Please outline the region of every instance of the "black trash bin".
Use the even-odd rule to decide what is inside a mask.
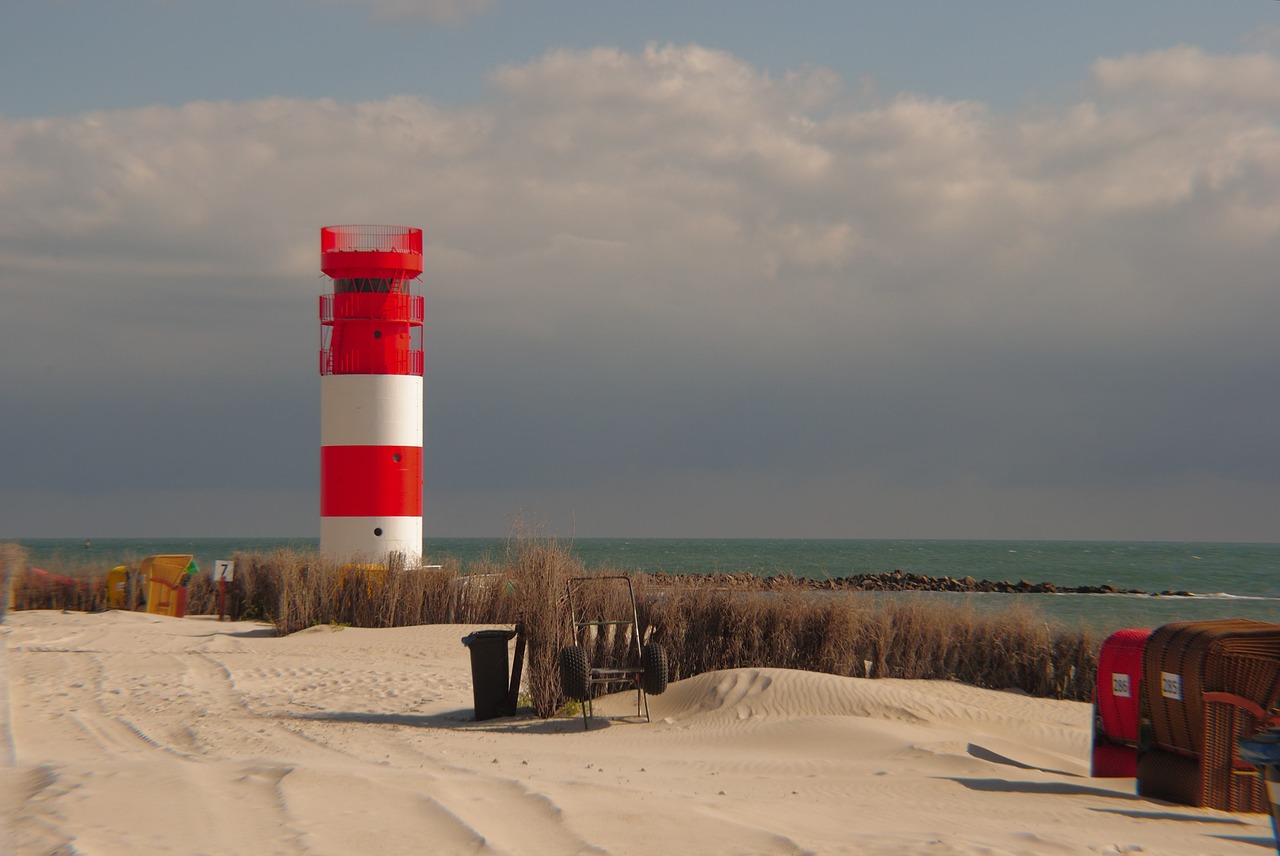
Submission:
[[[509,676],[508,645],[510,639],[516,635],[516,630],[487,629],[474,632],[460,639],[470,650],[475,716],[476,721],[490,719],[512,713],[508,706]]]
[[[1277,852],[1280,853],[1280,726],[1275,726],[1250,739],[1240,741],[1238,745],[1241,759],[1256,766],[1265,783],[1276,842]]]

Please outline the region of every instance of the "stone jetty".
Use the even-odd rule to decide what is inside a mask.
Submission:
[[[888,573],[869,573],[818,579],[803,578],[788,574],[761,576],[746,572],[697,575],[648,575],[647,580],[656,585],[700,585],[723,589],[747,591],[803,591],[938,592],[1032,594],[1120,594],[1177,597],[1194,597],[1190,591],[1162,591],[1158,592],[1120,588],[1108,584],[1072,586],[1043,582],[976,579],[969,575],[959,579],[948,576],[938,577],[896,570]]]

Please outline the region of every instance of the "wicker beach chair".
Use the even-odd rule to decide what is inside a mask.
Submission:
[[[1238,742],[1277,721],[1275,710],[1280,701],[1280,625],[1243,619],[1172,623],[1153,631],[1144,651],[1141,699],[1149,731],[1141,741],[1137,771],[1138,794],[1182,804],[1243,812],[1266,812],[1268,807],[1264,786],[1255,769],[1238,758]]]

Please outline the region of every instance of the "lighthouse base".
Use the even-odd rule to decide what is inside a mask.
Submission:
[[[413,567],[420,562],[423,546],[421,517],[322,517],[320,531],[320,553],[327,560],[338,562],[363,562],[385,564],[392,553],[401,554],[406,566]]]

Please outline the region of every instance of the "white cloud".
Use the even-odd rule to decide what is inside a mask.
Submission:
[[[568,478],[586,494],[628,467],[650,473],[694,465],[731,468],[766,458],[802,477],[1009,480],[1040,489],[1111,478],[1148,435],[1173,436],[1137,480],[1233,441],[1238,453],[1200,462],[1229,483],[1265,443],[1204,411],[1180,412],[1178,401],[1213,398],[1215,412],[1275,427],[1280,416],[1256,386],[1280,375],[1272,321],[1280,310],[1280,135],[1273,116],[1280,71],[1270,54],[1224,57],[1184,48],[1096,63],[1093,90],[1077,104],[1004,116],[979,104],[902,96],[862,106],[821,68],[772,77],[729,54],[704,48],[650,45],[640,52],[564,51],[494,72],[492,102],[450,109],[410,96],[357,104],[279,99],[152,108],[0,123],[0,338],[16,353],[44,353],[53,390],[76,383],[126,399],[148,378],[237,379],[304,397],[314,371],[317,227],[331,223],[385,222],[424,226],[428,238],[428,408],[454,452],[437,478],[499,481]],[[32,380],[8,360],[0,391],[11,395]],[[1177,435],[1132,403],[1187,425]]]
[[[1185,105],[1200,101],[1224,110],[1277,108],[1280,104],[1280,59],[1267,53],[1253,53],[1233,55],[1211,55],[1194,46],[1184,45],[1148,54],[1099,59],[1094,66],[1094,77],[1101,90],[1112,95],[1162,98]]]

